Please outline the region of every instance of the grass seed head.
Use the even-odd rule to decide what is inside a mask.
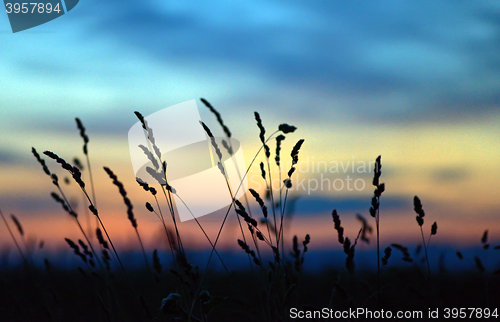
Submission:
[[[437,227],[437,222],[434,222],[431,228],[431,235],[436,235],[437,233],[438,225]]]
[[[260,139],[264,147],[265,151],[266,158],[269,159],[270,155],[270,150],[266,143],[265,136],[265,129],[262,123],[262,121],[258,112],[254,112],[255,119],[257,123],[257,125],[260,131],[259,136]]]
[[[415,196],[414,199],[414,211],[419,215],[417,216],[423,217],[425,216],[425,212],[424,212],[422,204],[418,196]]]
[[[344,251],[347,254],[349,254],[350,249],[351,245],[351,242],[349,238],[347,237],[345,237],[343,245]]]
[[[280,166],[280,158],[281,144],[285,137],[284,135],[280,135],[276,137],[276,152],[275,161],[277,166]]]
[[[261,175],[264,180],[266,180],[266,172],[264,167],[264,163],[262,162],[260,163]]]
[[[224,138],[222,141],[222,144],[227,151],[228,151],[229,155],[233,156],[234,152],[232,148],[229,144]]]
[[[211,141],[212,146],[213,146],[218,157],[219,162],[222,162],[222,155],[220,149],[217,144],[213,135],[211,131],[208,127],[204,122],[200,121],[200,123],[205,131],[209,137]]]
[[[125,204],[127,208],[127,212],[128,218],[134,228],[138,227],[137,221],[134,215],[133,210],[133,206],[130,200],[127,196],[127,193],[122,183],[118,179],[116,175],[114,174],[112,170],[107,167],[103,167],[105,171],[112,180],[113,184],[118,187],[120,195],[122,196]]]
[[[11,214],[11,218],[13,221],[18,230],[19,234],[22,236],[24,236],[24,231],[22,226],[20,222],[14,214]]]
[[[254,198],[255,198],[257,202],[261,208],[261,209],[263,213],[264,218],[267,218],[268,214],[266,205],[265,205],[263,200],[258,193],[254,189],[250,188],[249,190]]]
[[[167,297],[163,299],[161,304],[160,311],[164,314],[177,313],[179,309],[180,302],[181,296],[177,293],[170,293]]]
[[[382,263],[383,265],[387,265],[388,264],[388,260],[390,257],[392,252],[392,248],[390,247],[386,247],[384,251],[384,255],[382,259]]]
[[[251,256],[255,264],[260,266],[261,264],[254,251],[250,249],[250,247],[243,241],[239,239],[237,240],[238,244],[245,252],[246,253]]]
[[[83,149],[83,153],[86,155],[88,155],[88,148],[87,146],[89,142],[89,139],[86,133],[86,130],[81,121],[79,118],[75,118],[75,119],[77,126],[78,129],[80,133],[80,135],[84,142]]]
[[[486,244],[488,240],[488,230],[485,230],[482,236],[481,241],[482,244]]]
[[[310,238],[311,239],[309,234],[306,234],[305,238],[303,242],[303,253],[306,253],[308,249],[307,246],[310,242]]]
[[[206,99],[202,98],[201,97],[201,102],[215,115],[218,122],[221,126],[223,130],[227,137],[231,137],[231,133],[229,129],[224,123],[222,118],[220,114]]]
[[[103,248],[108,249],[109,249],[109,246],[107,242],[104,238],[102,232],[100,228],[97,228],[96,231],[96,236],[99,242],[102,246]]]
[[[284,134],[293,133],[297,128],[295,126],[286,124],[287,123],[284,123],[279,125],[278,130],[284,133]]]
[[[292,160],[292,165],[294,165],[298,163],[298,155],[301,147],[305,140],[304,139],[300,139],[295,145],[292,150],[291,154]]]
[[[340,244],[344,244],[344,237],[343,235],[344,229],[341,225],[341,220],[335,208],[332,213],[332,216],[334,224],[335,230],[337,231],[338,235],[338,240]]]
[[[141,178],[136,177],[136,181],[145,191],[149,191],[154,197],[157,193],[157,192],[155,188],[149,186],[148,183],[145,182],[140,179]]]
[[[32,147],[32,153],[38,162],[42,167],[44,172],[48,175],[49,175],[50,177],[51,173],[46,165],[45,160],[42,159],[34,147]]]

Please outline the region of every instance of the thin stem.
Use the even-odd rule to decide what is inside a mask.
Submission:
[[[214,247],[214,245],[208,235],[204,229],[185,202],[184,201],[178,194],[175,194],[188,210],[191,214],[193,218],[198,225],[201,230],[212,247]],[[228,274],[230,274],[226,266],[219,253],[215,250],[216,255],[217,255],[221,262],[225,270]]]
[[[21,249],[10,228],[10,227],[3,214],[1,210],[0,209],[0,214],[8,230],[10,235],[16,246],[20,254],[23,259],[24,262],[27,262],[26,258]]]
[[[281,169],[281,165],[278,166],[279,172],[279,190],[280,194],[279,205],[281,217],[281,221],[280,226],[281,228],[283,224],[283,208],[282,191],[282,182]]]
[[[87,166],[89,170],[89,174],[91,187],[92,198],[94,206],[97,207],[96,197],[95,192],[94,186],[92,173],[89,156],[88,157],[88,152],[86,155]]]
[[[243,179],[242,179],[240,170],[237,162],[235,158],[233,158],[234,152],[233,149],[232,142],[230,137],[227,137],[229,142],[230,148],[233,153],[233,154],[229,153],[231,151],[228,151],[229,155],[231,156],[231,160],[232,160],[235,166],[240,182],[242,182]],[[244,198],[245,203],[248,214],[251,218],[253,218],[251,208],[248,199],[247,194],[244,194],[243,198]],[[254,234],[252,234],[252,238],[260,261],[262,262],[262,259],[260,251],[257,240]]]
[[[214,247],[209,257],[208,262],[206,266],[207,268],[210,261],[213,254],[212,254],[214,250],[219,238],[224,225],[227,219],[229,213],[231,209],[234,204],[234,199],[233,197],[232,201],[227,210],[223,221],[218,233],[217,237],[214,243]],[[261,150],[263,149],[264,145],[262,145],[257,152],[253,158],[250,164],[247,168],[244,175],[242,180],[241,180],[240,184],[236,190],[235,194],[237,195],[239,190],[241,187],[243,183],[243,181],[246,177],[251,167],[252,166]],[[279,129],[271,134],[265,142],[269,141],[275,134],[279,132]]]
[[[231,209],[234,204],[234,199],[233,199],[227,210],[223,221],[220,228],[216,239],[214,243],[214,246],[209,257],[205,270],[207,268],[212,256],[215,249],[215,247],[219,239],[222,230],[227,219],[229,213]],[[264,145],[262,145],[257,152],[253,158],[250,164],[247,168],[244,175],[242,180],[241,180],[240,184],[236,190],[235,194],[237,194],[243,183],[243,181],[246,177],[251,167],[252,166],[261,150],[263,149]],[[279,132],[279,129],[271,134],[265,142],[269,141],[275,134]]]
[[[200,287],[203,281],[206,274],[205,274],[207,270],[214,253],[223,228],[228,217],[230,211],[235,202],[235,198],[232,198],[232,201],[227,210],[222,223],[215,240],[206,265],[200,282]],[[242,184],[255,160],[260,152],[264,148],[264,143],[259,149],[253,158],[250,164],[247,168],[243,177],[237,189],[236,190],[235,195],[237,195],[240,188],[241,188]],[[265,142],[269,141],[279,130],[277,130],[271,134]],[[194,307],[194,300],[189,314],[191,317]],[[225,175],[227,187],[230,189],[229,183],[227,178]]]
[[[91,221],[91,217],[92,215],[88,209],[86,209],[85,213],[85,217],[87,232],[89,234],[90,238],[90,240],[93,240],[93,231]],[[82,200],[83,200],[82,204],[85,204],[86,200],[86,199],[84,195],[82,195]],[[96,227],[98,222],[96,218]]]
[[[85,153],[86,158],[87,166],[89,170],[89,176],[91,187],[92,198],[94,206],[97,208],[97,205],[95,192],[93,178],[90,162],[90,160],[88,154],[88,150],[87,153]],[[96,218],[96,226],[99,227],[99,224]],[[88,218],[90,219],[90,214],[88,214],[89,216]]]
[[[380,211],[381,210],[377,209],[376,221],[377,239],[377,266],[378,286],[378,297],[379,303],[380,305],[381,289],[381,278],[380,259],[380,240],[379,221]]]
[[[271,234],[269,226],[270,226],[269,219],[269,213],[268,216],[266,219],[266,225],[268,230],[269,240],[271,247],[273,247],[273,243]],[[267,180],[265,180],[266,187],[266,191],[271,189],[268,185]],[[276,231],[276,227],[274,227],[274,232],[275,238],[277,234]],[[272,224],[271,222],[271,226],[272,228]]]
[[[77,217],[74,217],[77,224],[82,233],[88,244],[91,249],[92,253],[93,253],[96,260],[101,270],[103,270],[103,267],[92,245],[88,238],[86,233],[84,232],[83,228],[80,223]]]
[[[175,217],[170,191],[167,198],[166,188],[165,185],[162,185],[162,190],[166,199],[167,204],[169,208],[173,222],[176,233],[177,243],[180,251],[185,255],[181,239]]]
[[[286,203],[289,189],[287,188],[286,188],[284,201],[283,203],[283,207],[281,215],[281,220],[279,233],[281,236],[282,241],[286,240],[284,238],[284,215],[286,207]],[[284,242],[282,244],[282,254],[284,254]]]
[[[232,201],[227,210],[224,218],[218,233],[215,241],[205,268],[205,270],[207,269],[212,257],[224,226],[230,211],[233,205],[234,205],[235,199],[232,196],[232,199]],[[264,145],[262,145],[257,152],[253,158],[250,164],[247,168],[243,177],[234,195],[237,195],[239,190],[241,187],[250,169],[261,150],[263,149]],[[225,175],[226,183],[227,185],[231,195],[233,196],[227,177]],[[278,131],[278,130],[271,134],[265,142],[269,141]]]
[[[105,233],[107,238],[111,245],[114,253],[121,267],[131,286],[135,293],[135,290],[127,273],[121,260],[119,256],[105,227],[99,215],[95,215],[98,220],[100,225],[103,229]],[[85,189],[82,186],[81,188],[90,204],[92,206],[96,209],[96,213],[97,213],[97,209],[93,203]],[[78,224],[83,233],[83,229],[77,219]],[[92,249],[93,250],[92,246],[90,246]]]
[[[431,273],[429,261],[428,255],[427,248],[423,232],[422,226],[420,226],[421,234],[423,242],[424,250],[425,250],[426,260],[428,272],[429,278],[431,277]]]
[[[175,265],[177,264],[175,260],[175,256],[173,252],[173,246],[170,235],[168,232],[164,218],[157,198],[155,194],[154,197],[159,211],[160,213],[160,219],[164,227],[167,238],[173,261]]]
[[[123,264],[109,235],[100,217],[101,216],[96,216],[100,224],[100,225],[103,229],[109,242],[118,261],[120,266],[132,288],[135,292],[135,290],[127,273]]]
[[[77,216],[72,216],[74,217],[77,224],[85,239],[89,245],[94,256],[101,270],[103,270],[104,269],[92,245],[79,220]],[[73,214],[76,214],[61,188],[59,184],[55,184],[58,189],[60,193],[70,210]],[[82,187],[82,190],[86,198],[90,201],[86,192]]]
[[[134,227],[135,229],[136,234],[138,238],[140,244],[144,257],[144,258],[148,271],[151,271],[148,261],[145,249],[141,238],[137,228]]]
[[[273,193],[272,179],[272,175],[270,169],[269,159],[268,159],[266,155],[266,161],[268,170],[269,184],[269,188],[271,203],[272,213],[273,211],[274,226],[277,227],[276,215],[275,211],[275,207]],[[278,237],[277,232],[276,230],[275,239],[277,248],[279,248],[279,235]]]

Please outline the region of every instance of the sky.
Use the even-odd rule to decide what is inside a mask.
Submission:
[[[69,13],[44,25],[13,34],[6,14],[0,14],[0,209],[7,215],[14,213],[21,220],[30,239],[45,240],[48,249],[66,249],[62,238],[79,234],[71,220],[50,197],[53,187],[30,152],[32,147],[53,151],[68,159],[84,157],[74,118],[81,117],[90,138],[89,148],[101,214],[122,247],[138,247],[119,194],[101,167],[112,167],[129,192],[148,248],[155,248],[160,222],[142,207],[149,197],[135,182],[127,142],[128,129],[137,122],[134,110],[146,115],[195,98],[202,118],[216,134],[223,134],[215,119],[198,99],[204,97],[217,108],[237,139],[241,141],[247,165],[260,146],[253,113],[258,110],[269,134],[281,123],[294,124],[299,130],[288,135],[283,145],[283,160],[298,139],[306,139],[299,155],[306,171],[297,171],[292,196],[295,201],[288,236],[311,234],[315,248],[338,247],[330,212],[337,208],[349,235],[355,236],[360,226],[355,217],[358,212],[367,218],[372,194],[371,172],[313,170],[314,162],[367,164],[382,154],[382,180],[387,186],[381,201],[382,243],[419,243],[420,233],[413,210],[413,196],[419,195],[426,211],[426,230],[436,220],[439,230],[434,242],[449,245],[479,245],[482,232],[489,228],[491,241],[500,242],[500,205],[497,198],[500,185],[500,55],[500,5],[495,1],[220,1],[202,2],[109,0],[105,1],[83,0]],[[364,183],[364,189],[311,189],[323,179],[345,181],[347,176]],[[190,236],[193,249],[210,247],[193,222],[186,222],[181,229]],[[236,247],[236,223],[232,217],[220,247]],[[85,223],[82,196],[72,183],[67,188]],[[222,217],[216,215],[201,220],[214,235]],[[258,190],[260,155],[250,173],[251,186]],[[2,249],[13,247],[4,227],[0,227]],[[55,163],[48,163],[52,170],[64,176]]]

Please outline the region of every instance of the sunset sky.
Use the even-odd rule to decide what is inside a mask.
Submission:
[[[311,248],[339,248],[330,212],[337,208],[348,235],[354,238],[360,226],[355,217],[357,212],[369,219],[372,173],[314,171],[311,167],[319,162],[367,164],[382,154],[382,179],[387,188],[381,199],[381,243],[419,243],[420,233],[413,210],[413,196],[420,196],[426,213],[426,230],[436,220],[439,230],[432,243],[451,245],[479,245],[482,232],[489,228],[491,243],[500,243],[500,79],[500,3],[493,1],[214,1],[202,6],[202,2],[106,0],[81,1],[70,13],[43,25],[12,35],[7,14],[0,14],[0,208],[6,216],[15,213],[25,227],[27,237],[45,241],[47,249],[66,249],[63,237],[81,238],[75,224],[49,196],[54,187],[30,153],[32,145],[40,152],[50,150],[67,159],[82,158],[82,143],[73,118],[81,117],[90,138],[89,148],[100,213],[111,234],[122,247],[138,247],[118,190],[102,169],[103,165],[112,168],[128,190],[147,248],[157,248],[161,227],[157,219],[142,206],[151,198],[135,182],[127,140],[128,129],[137,122],[134,111],[147,115],[176,104],[196,98],[202,119],[219,137],[224,133],[199,98],[207,98],[218,110],[240,144],[248,165],[260,145],[253,112],[258,110],[269,134],[281,123],[294,124],[298,129],[283,142],[282,159],[290,163],[290,150],[300,138],[306,139],[298,157],[304,163],[291,181],[345,180],[347,175],[363,184],[364,189],[291,190],[295,205],[287,236],[312,234]],[[180,224],[192,248],[207,249],[209,245],[193,221]],[[221,247],[237,247],[236,221],[233,213],[221,241]],[[82,197],[74,182],[65,187],[80,211],[83,224],[86,220]],[[214,237],[222,219],[215,214],[200,220]],[[3,223],[0,228],[0,249],[14,247]],[[250,173],[250,186],[258,190],[260,155]],[[49,168],[64,177],[59,165],[49,161]],[[274,139],[270,146],[274,160]]]

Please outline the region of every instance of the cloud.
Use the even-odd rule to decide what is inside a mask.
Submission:
[[[2,165],[9,164],[14,164],[16,161],[16,155],[13,153],[4,149],[0,149],[0,164],[4,164]]]
[[[470,2],[426,1],[412,2],[390,1],[372,1],[361,4],[351,1],[254,1],[248,2],[214,1],[207,5],[201,2],[111,0],[104,2],[91,1],[79,6],[64,18],[54,22],[53,26],[67,26],[54,34],[48,34],[31,42],[17,43],[10,38],[8,45],[17,49],[7,53],[2,70],[11,85],[4,83],[10,93],[2,102],[28,111],[35,102],[41,109],[55,112],[57,106],[67,106],[57,112],[68,115],[83,112],[102,117],[103,109],[110,110],[140,104],[162,108],[185,100],[204,96],[230,106],[257,106],[267,108],[277,115],[288,113],[302,120],[350,120],[363,123],[457,122],[484,118],[498,112],[500,93],[500,57],[496,54],[500,48],[500,7],[493,2],[481,1]],[[29,88],[29,94],[17,95],[21,88]],[[174,98],[169,102],[160,101],[166,97]],[[45,94],[44,99],[31,99]]]
[[[339,213],[351,216],[353,216],[358,212],[366,216],[369,216],[368,211],[370,207],[371,197],[361,196],[363,197],[328,197],[306,196],[302,196],[296,199],[293,212],[297,216],[324,213],[325,215],[330,215],[335,208]],[[384,209],[389,210],[399,209],[404,210],[412,210],[412,198],[394,197],[386,197],[383,199]]]
[[[361,121],[374,120],[381,122],[410,122],[452,120],[479,117],[498,110],[500,93],[499,58],[496,53],[500,44],[500,29],[496,23],[500,16],[498,6],[490,6],[487,2],[467,3],[450,3],[445,1],[412,3],[392,1],[374,1],[360,5],[354,2],[255,2],[243,4],[225,1],[212,2],[210,8],[196,4],[175,5],[171,2],[150,2],[146,3],[110,1],[101,12],[101,19],[92,18],[82,27],[86,34],[119,42],[121,48],[139,51],[158,61],[170,64],[177,62],[225,66],[228,62],[236,67],[233,73],[238,73],[238,67],[252,69],[263,78],[274,84],[274,89],[299,87],[313,101],[307,114],[330,115],[343,108]],[[341,97],[343,104],[336,106],[315,105],[315,97],[325,100]],[[293,104],[293,93],[287,109],[300,107]],[[280,90],[272,98],[278,100]],[[263,89],[255,89],[256,94]]]
[[[0,167],[16,166],[23,165],[32,165],[34,159],[29,151],[25,153],[21,151],[13,149],[9,149],[0,146]]]
[[[68,216],[56,202],[50,197],[50,191],[48,191],[43,195],[34,195],[30,193],[15,195],[17,196],[9,196],[9,198],[4,197],[0,199],[4,213],[17,213],[22,214],[23,217],[28,218],[40,216],[40,213],[48,213],[52,212],[59,215],[64,216],[64,215]]]
[[[466,180],[470,176],[470,172],[466,168],[450,167],[443,167],[434,170],[431,175],[434,181],[438,183],[454,183]]]

